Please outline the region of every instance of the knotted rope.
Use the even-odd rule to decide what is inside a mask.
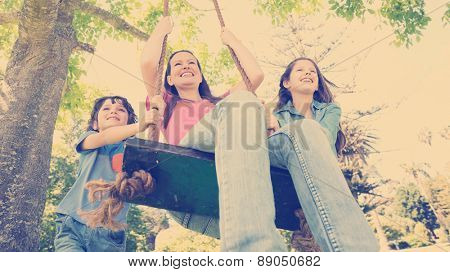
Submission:
[[[167,49],[167,40],[168,36],[165,35],[162,46],[161,51],[161,55],[158,64],[157,75],[155,85],[152,84],[152,86],[157,86],[153,93],[156,95],[160,95],[161,91],[163,74],[164,64],[165,57]],[[147,133],[147,138],[150,140],[157,141],[159,134],[159,124],[153,124],[148,127]],[[165,17],[169,15],[169,7],[168,0],[164,0],[164,4],[163,16]],[[149,110],[154,111],[155,117],[163,113],[159,113],[159,109],[154,105],[150,105],[151,109]]]
[[[115,218],[120,212],[124,206],[124,203],[138,196],[144,196],[154,191],[155,187],[154,181],[149,173],[142,170],[134,172],[131,178],[124,172],[117,173],[116,179],[114,183],[109,183],[102,180],[94,180],[87,183],[84,187],[89,191],[88,196],[89,202],[101,201],[100,206],[94,210],[88,211],[79,211],[78,213],[82,219],[86,220],[86,225],[92,228],[103,227],[116,231],[126,228],[126,224],[115,221]]]

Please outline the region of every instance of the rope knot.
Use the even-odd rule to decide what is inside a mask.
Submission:
[[[78,212],[81,218],[85,220],[87,225],[92,228],[103,227],[113,230],[118,230],[126,228],[126,224],[120,223],[114,219],[124,207],[124,202],[127,202],[139,196],[144,196],[154,191],[155,187],[154,181],[150,174],[142,170],[133,172],[132,177],[128,178],[127,173],[121,172],[116,175],[116,179],[114,183],[109,183],[102,180],[94,180],[87,183],[85,187],[88,191],[88,198],[89,202],[101,201],[100,206],[96,209],[89,211],[80,211]]]

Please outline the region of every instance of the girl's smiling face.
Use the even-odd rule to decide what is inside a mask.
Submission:
[[[129,116],[128,117],[128,112],[119,100],[112,101],[111,99],[106,99],[98,112],[97,120],[94,124],[94,129],[98,130],[99,132],[111,127],[127,125]]]
[[[283,84],[285,88],[292,92],[298,92],[304,94],[313,94],[318,88],[318,76],[317,71],[315,65],[311,61],[302,59],[297,61],[294,65],[289,77],[289,80],[284,80]]]

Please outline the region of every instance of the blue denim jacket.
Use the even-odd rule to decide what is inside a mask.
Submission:
[[[341,114],[341,108],[337,104],[333,103],[323,103],[313,100],[313,103],[311,104],[311,108],[314,118],[324,129],[325,134],[328,138],[333,151],[336,155],[336,150],[335,145],[337,138],[337,134],[339,130],[339,125]],[[296,110],[291,100],[279,109],[274,110],[274,115],[277,119],[280,126],[281,127],[287,124],[296,120],[304,119],[304,116]]]

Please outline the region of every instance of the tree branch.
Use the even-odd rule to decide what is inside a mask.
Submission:
[[[280,64],[281,63],[276,63],[266,59],[259,59],[258,57],[258,61],[259,61],[268,65],[278,68],[286,68],[286,65]]]
[[[0,25],[7,24],[18,24],[20,16],[20,12],[11,12],[9,13],[0,13]]]
[[[88,52],[92,54],[94,54],[95,50],[95,47],[91,45],[86,43],[78,42],[77,47],[76,45],[75,49],[84,51]]]
[[[148,40],[149,36],[148,34],[140,30],[127,22],[123,19],[105,10],[83,0],[74,0],[73,3],[77,5],[81,11],[100,18],[104,21],[116,28],[116,29],[124,31],[139,39],[144,41]]]

